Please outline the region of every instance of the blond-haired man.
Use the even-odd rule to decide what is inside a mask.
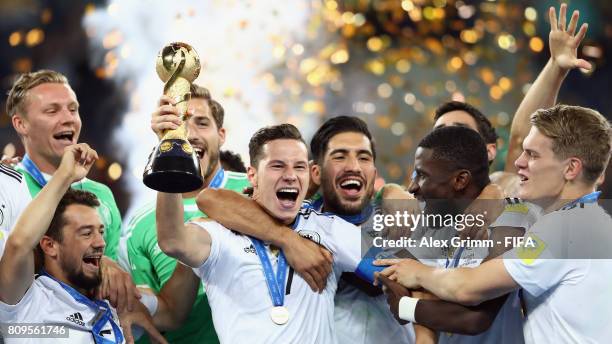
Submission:
[[[16,169],[22,173],[32,198],[37,195],[48,182],[59,167],[65,148],[78,142],[82,124],[79,112],[79,102],[66,77],[57,71],[49,70],[41,70],[23,74],[13,83],[6,102],[6,110],[12,121],[13,126],[19,135],[25,148],[26,155]],[[106,185],[84,178],[72,184],[72,188],[90,192],[96,195],[100,203],[97,209],[105,227],[104,240],[106,244],[104,255],[116,261],[121,227],[121,217],[111,190]],[[103,278],[114,283],[106,285],[102,292],[119,310],[129,303],[130,307],[137,293],[128,274],[120,270],[117,264],[105,258],[102,266]]]

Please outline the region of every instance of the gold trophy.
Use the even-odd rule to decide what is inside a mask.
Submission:
[[[143,176],[144,185],[158,191],[172,193],[182,193],[197,190],[203,185],[203,179],[201,175],[199,160],[187,138],[187,128],[186,123],[188,102],[191,97],[190,88],[192,83],[200,73],[200,63],[198,55],[190,45],[180,42],[174,42],[165,46],[158,55],[156,63],[156,71],[161,80],[165,83],[164,94],[175,100],[178,112],[184,122],[176,129],[166,131],[163,137],[150,157]]]

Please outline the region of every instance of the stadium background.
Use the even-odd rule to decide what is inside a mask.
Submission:
[[[111,186],[123,214],[153,196],[141,183],[140,177],[155,138],[149,128],[149,117],[164,86],[153,71],[157,51],[168,42],[180,39],[197,49],[204,66],[198,82],[211,90],[212,95],[225,107],[228,140],[224,148],[239,152],[247,162],[247,139],[260,126],[286,121],[296,124],[308,139],[327,116],[353,113],[367,121],[378,143],[378,170],[387,181],[408,184],[416,142],[431,128],[434,108],[446,100],[466,100],[481,109],[498,129],[500,151],[492,168],[503,169],[508,134],[512,117],[524,93],[548,59],[548,6],[558,6],[560,1],[349,0],[275,1],[210,0],[206,1],[154,1],[0,0],[0,87],[5,95],[17,74],[47,67],[66,74],[80,101],[83,126],[80,141],[90,143],[102,156],[90,177]],[[579,53],[596,67],[592,73],[573,71],[566,80],[559,96],[561,102],[595,108],[609,118],[612,114],[612,68],[607,58],[612,55],[612,2],[604,0],[568,1],[570,11],[577,8],[590,27]],[[22,155],[24,151],[5,111],[5,96],[0,99],[0,148],[5,155]]]

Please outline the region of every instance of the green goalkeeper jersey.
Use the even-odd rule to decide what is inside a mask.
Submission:
[[[118,247],[121,234],[121,216],[112,193],[110,189],[104,184],[85,178],[84,179],[71,185],[73,189],[88,191],[96,195],[100,203],[98,208],[98,212],[105,227],[104,237],[106,245],[104,254],[112,259],[116,261],[118,257]],[[36,168],[25,168],[28,165],[20,164],[15,168],[24,175],[30,193],[33,198],[40,192],[43,186],[52,176],[43,174]],[[24,163],[26,161],[24,156]]]
[[[138,286],[148,288],[157,294],[170,278],[176,266],[177,260],[166,255],[159,248],[156,229],[155,210],[155,203],[152,202],[135,213],[128,225],[126,234],[127,238],[126,246],[128,258],[134,283]],[[204,285],[200,285],[197,297],[187,320],[182,327],[174,331],[168,331],[163,334],[170,343],[219,343],[213,324],[211,312],[204,289]],[[244,189],[250,185],[245,174],[225,171],[220,169],[215,176],[209,187],[228,189],[241,193]],[[184,211],[184,222],[194,218],[205,216],[197,207],[194,197],[189,199],[183,199]],[[144,336],[137,343],[149,343],[148,338]]]

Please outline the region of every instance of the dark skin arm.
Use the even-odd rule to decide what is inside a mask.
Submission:
[[[288,227],[283,225],[276,221],[262,208],[253,200],[246,198],[235,192],[228,190],[207,188],[200,193],[197,199],[198,208],[210,217],[224,226],[243,233],[256,233],[259,239],[270,242],[274,245],[281,248],[287,258],[289,264],[309,285],[315,291],[321,291],[325,288],[328,276],[332,269],[333,258],[330,252],[313,242],[304,238]]]
[[[399,301],[404,296],[421,298],[416,292],[412,292],[398,283],[389,279],[385,276],[379,274],[379,280],[382,284],[385,292],[390,309],[396,320],[402,325],[408,324],[408,321],[399,318],[398,314],[399,312]],[[413,324],[415,332],[415,339],[417,344],[433,343],[437,343],[437,333],[433,330],[419,324]]]
[[[508,295],[502,296],[482,303],[476,306],[465,306],[450,302],[439,300],[430,300],[420,299],[415,310],[415,318],[418,323],[433,330],[447,332],[470,335],[476,335],[488,330],[495,319],[499,311],[507,299]],[[524,234],[524,229],[511,227],[497,227],[492,234],[491,240],[504,242],[504,237],[522,237]],[[485,260],[495,258],[511,248],[497,245],[493,249]],[[397,306],[403,293],[396,292],[400,297],[396,300],[388,297],[388,302],[396,302],[395,306],[395,312],[390,305],[397,319]],[[408,252],[402,251],[405,255],[403,258],[414,258]]]
[[[470,335],[476,335],[488,330],[506,300],[508,295],[503,296],[484,302],[477,306],[464,306],[449,302],[438,300],[425,300],[421,299],[417,304],[415,311],[415,318],[418,323],[434,330],[439,331]]]
[[[416,306],[415,313],[415,319],[418,324],[435,331],[439,331],[470,335],[475,335],[486,331],[491,325],[506,299],[507,295],[484,302],[477,306],[468,307],[453,303],[439,300],[434,300],[420,299]],[[410,290],[391,280],[379,274],[378,279],[384,286],[390,308],[396,319],[401,324],[408,323],[400,319],[398,314],[400,298],[404,296],[411,296]]]

